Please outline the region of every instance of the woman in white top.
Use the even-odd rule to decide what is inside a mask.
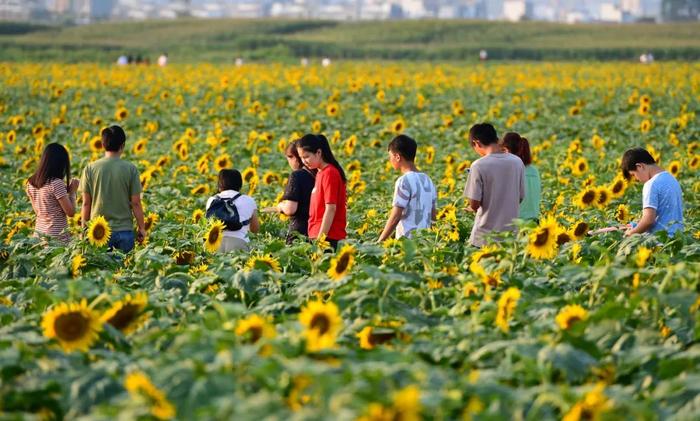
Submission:
[[[206,205],[207,211],[216,199],[232,199],[233,203],[238,211],[240,222],[243,224],[241,228],[235,231],[227,229],[223,230],[223,239],[218,251],[224,253],[233,250],[249,250],[249,240],[248,235],[249,232],[257,233],[259,229],[259,222],[257,214],[257,205],[252,197],[239,193],[242,186],[242,177],[239,171],[232,169],[223,169],[219,172],[218,179],[218,194],[209,198]]]

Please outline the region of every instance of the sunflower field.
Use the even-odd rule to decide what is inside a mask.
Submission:
[[[0,212],[0,413],[7,419],[131,420],[136,419],[332,419],[336,420],[566,419],[700,419],[700,121],[700,65],[696,63],[578,63],[505,64],[349,63],[326,67],[185,65],[164,67],[0,63]],[[125,257],[107,253],[108,223],[97,219],[82,236],[79,218],[70,218],[74,241],[64,246],[33,238],[34,215],[23,188],[46,143],[59,142],[70,150],[73,176],[102,154],[99,130],[116,123],[127,131],[126,157],[140,169],[148,239]],[[348,240],[333,254],[324,242],[284,244],[287,220],[264,213],[250,253],[215,254],[221,227],[203,218],[206,199],[215,192],[218,169],[237,168],[244,174],[244,192],[254,196],[259,208],[276,204],[290,172],[282,152],[288,142],[307,132],[325,132],[348,176]],[[469,166],[477,157],[465,138],[471,124],[492,121],[500,135],[513,130],[529,138],[543,185],[542,219],[539,225],[522,223],[518,235],[478,250],[465,244],[474,220],[461,197]],[[623,179],[618,168],[623,150],[642,145],[681,182],[685,203],[685,231],[676,236],[624,236],[619,232],[588,236],[587,231],[638,219],[641,213],[641,184]],[[431,176],[439,191],[438,222],[410,239],[376,242],[390,209],[395,177],[387,162],[386,145],[396,133],[407,133],[419,142],[417,166]]]

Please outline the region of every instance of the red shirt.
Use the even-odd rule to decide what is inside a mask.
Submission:
[[[317,238],[319,234],[321,227],[326,204],[336,204],[336,212],[329,231],[327,235],[327,239],[336,240],[341,240],[346,238],[346,186],[342,179],[339,171],[334,165],[328,164],[325,168],[318,172],[315,179],[315,184],[311,194],[309,214],[308,231],[309,238]]]

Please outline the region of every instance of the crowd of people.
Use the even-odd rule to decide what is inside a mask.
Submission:
[[[61,144],[53,143],[46,146],[36,171],[27,181],[26,191],[36,215],[35,235],[70,242],[67,219],[76,213],[76,195],[79,189],[82,195],[81,220],[84,228],[93,217],[104,217],[111,229],[108,248],[129,252],[146,237],[139,173],[135,165],[122,158],[126,143],[126,133],[117,125],[103,129],[101,135],[105,156],[85,166],[79,181],[72,178],[68,152]],[[464,193],[468,211],[475,213],[469,244],[476,247],[500,240],[499,233],[516,230],[515,219],[538,221],[541,207],[541,180],[538,170],[532,163],[529,141],[517,133],[508,133],[500,140],[492,124],[482,123],[470,127],[469,138],[471,146],[480,157],[470,167]],[[325,135],[307,134],[288,145],[284,153],[291,170],[280,204],[260,211],[282,213],[290,218],[287,242],[323,239],[334,249],[347,237],[347,178]],[[410,136],[400,134],[387,145],[388,160],[393,168],[401,173],[394,185],[392,207],[378,241],[383,241],[391,237],[410,237],[415,230],[430,228],[438,212],[437,191],[429,175],[419,170],[415,163],[418,145]],[[626,235],[649,233],[664,230],[671,235],[683,228],[683,203],[680,185],[670,173],[659,167],[649,152],[639,147],[625,151],[620,166],[624,176],[644,183],[641,218],[638,222],[616,228],[626,230]],[[260,226],[256,199],[241,193],[243,181],[240,171],[233,169],[223,169],[218,173],[217,192],[206,203],[206,217],[220,220],[225,226],[219,252],[250,249],[250,233],[257,233]]]

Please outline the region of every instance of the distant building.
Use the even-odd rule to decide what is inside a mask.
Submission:
[[[503,16],[506,20],[513,21],[518,21],[532,19],[533,15],[533,6],[531,2],[523,0],[506,0],[503,4]]]

